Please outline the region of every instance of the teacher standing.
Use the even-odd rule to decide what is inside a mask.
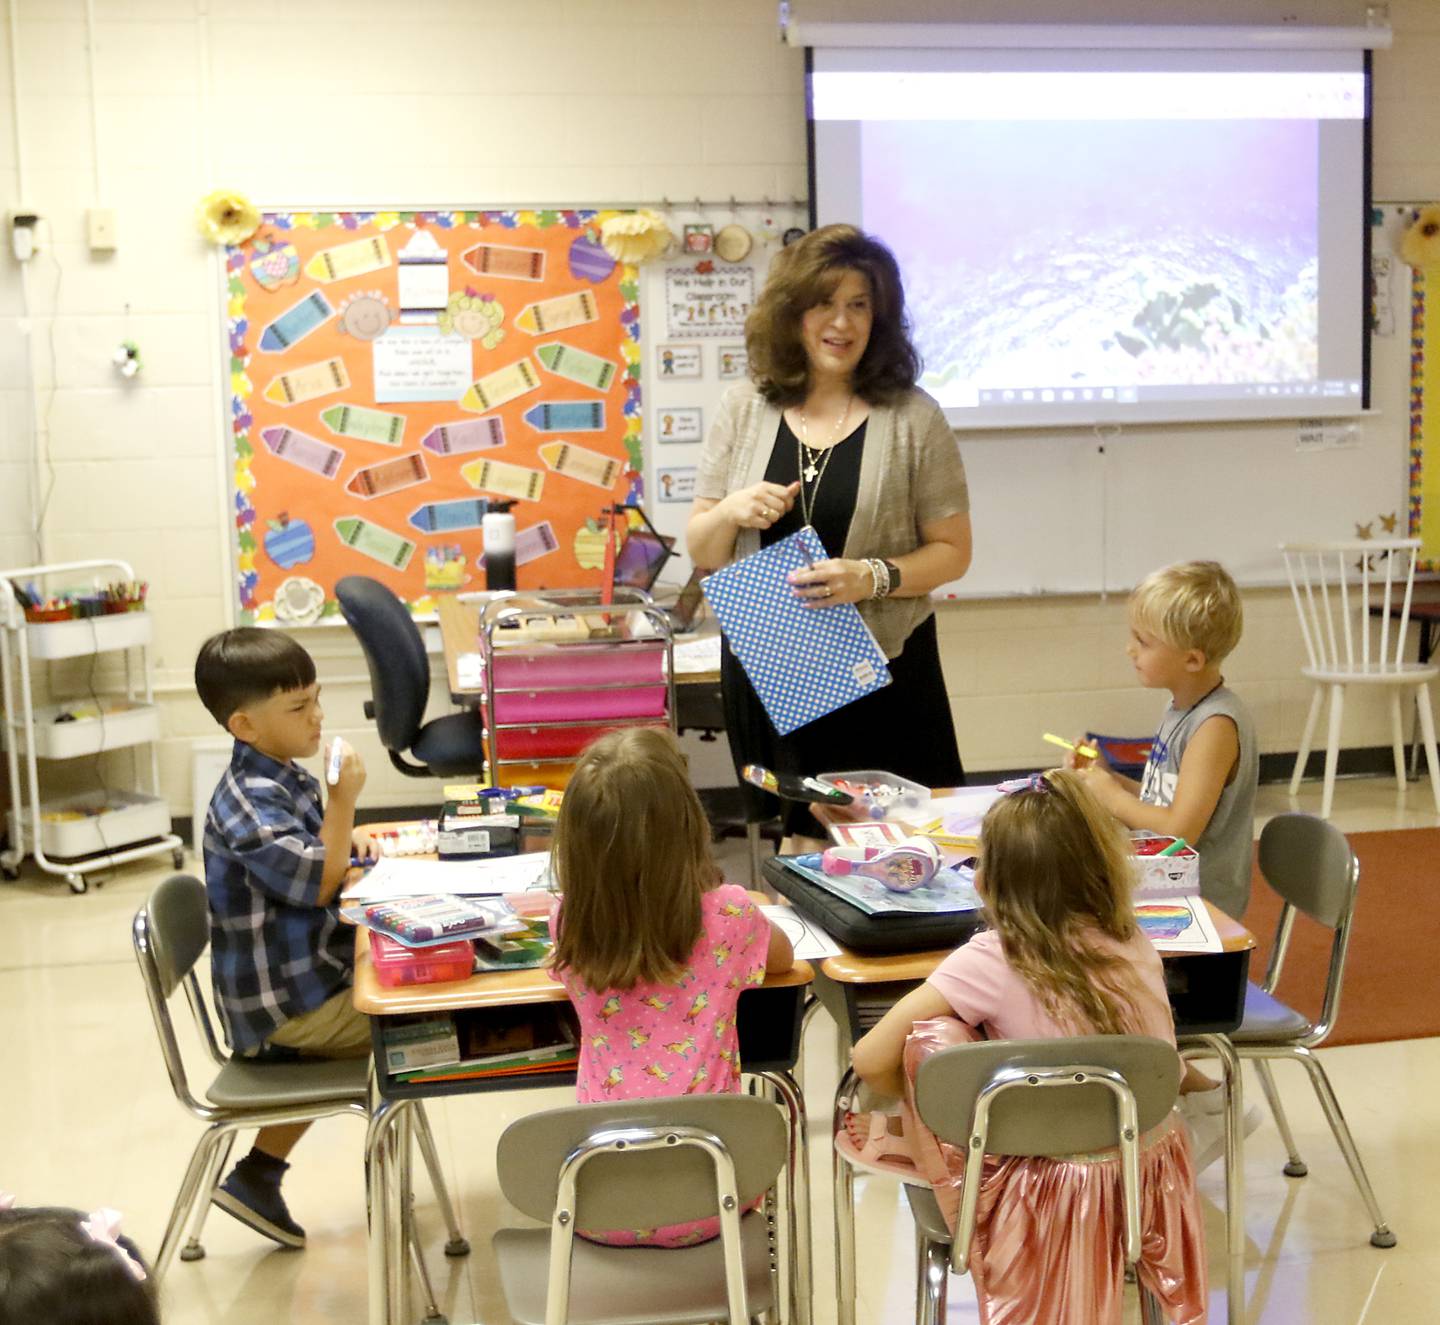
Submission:
[[[933,787],[961,784],[963,776],[939,655],[931,590],[964,575],[972,556],[966,477],[954,433],[934,400],[915,386],[921,363],[909,339],[902,284],[895,258],[883,244],[849,225],[830,225],[810,233],[779,253],[745,328],[751,381],[727,391],[701,454],[686,538],[691,557],[700,568],[715,569],[811,525],[832,557],[791,575],[793,590],[819,610],[854,602],[889,660],[892,683],[783,737],[775,731],[742,668],[725,643],[721,672],[728,736],[737,770],[748,762],[799,775],[878,768]],[[825,834],[805,805],[786,805],[787,850],[806,850]]]

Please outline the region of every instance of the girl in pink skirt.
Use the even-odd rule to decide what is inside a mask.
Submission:
[[[973,1040],[1043,1038],[1088,1034],[1140,1034],[1175,1043],[1160,957],[1136,924],[1131,899],[1133,876],[1124,832],[1073,773],[1057,770],[995,804],[985,818],[977,883],[991,926],[946,958],[925,983],[901,999],[853,1049],[855,1071],[876,1091],[901,1098],[899,1135],[882,1115],[853,1115],[835,1144],[863,1164],[929,1182],[953,1231],[965,1163],[964,1151],[939,1141],[920,1123],[914,1109],[913,1080],[920,1061],[938,1049]],[[986,1160],[971,1262],[983,1325],[1100,1325],[1121,1320],[1124,1263],[1118,1151],[1057,1158],[1008,1157]],[[1203,1233],[1188,1137],[1176,1113],[1141,1138],[1142,1257],[1137,1274],[1174,1321],[1205,1320],[1206,1284]]]

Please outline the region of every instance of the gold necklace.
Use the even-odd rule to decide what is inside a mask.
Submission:
[[[815,453],[808,444],[808,420],[804,409],[800,413],[802,436],[797,441],[797,461],[802,477],[800,499],[804,524],[811,525],[819,487],[839,439],[841,430],[848,419],[853,402],[853,393],[832,432],[829,446],[823,449],[823,455],[817,468],[814,457]],[[807,482],[814,485],[808,491],[806,486]]]

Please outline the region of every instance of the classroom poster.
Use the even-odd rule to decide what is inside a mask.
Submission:
[[[604,562],[600,511],[614,501],[641,501],[640,327],[636,268],[615,263],[597,241],[607,211],[468,211],[268,212],[251,240],[225,249],[239,622],[305,624],[338,613],[333,584],[347,574],[367,574],[389,585],[417,614],[433,611],[435,592],[483,588],[481,520],[489,500],[515,500],[519,588],[598,586]]]

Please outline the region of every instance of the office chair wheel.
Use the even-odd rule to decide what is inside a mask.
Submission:
[[[183,848],[176,847],[172,849],[171,856],[173,868],[177,870],[183,869],[185,864],[185,853]]]
[[[1288,1160],[1283,1167],[1283,1172],[1286,1176],[1294,1178],[1302,1178],[1308,1175],[1308,1165],[1302,1160]]]
[[[1397,1236],[1387,1228],[1382,1230],[1376,1230],[1370,1237],[1371,1244],[1377,1248],[1388,1249],[1397,1246]]]
[[[188,1263],[197,1261],[205,1258],[206,1254],[205,1248],[199,1242],[193,1241],[184,1245],[178,1252],[178,1256],[181,1261]]]
[[[20,870],[18,865],[7,865],[0,866],[0,873],[7,882],[16,882],[20,877]]]
[[[455,1258],[469,1256],[471,1249],[469,1241],[463,1237],[457,1237],[450,1240],[445,1244],[444,1253],[447,1257]]]
[[[72,872],[65,875],[65,881],[74,895],[84,894],[88,889],[88,882],[82,874]]]

